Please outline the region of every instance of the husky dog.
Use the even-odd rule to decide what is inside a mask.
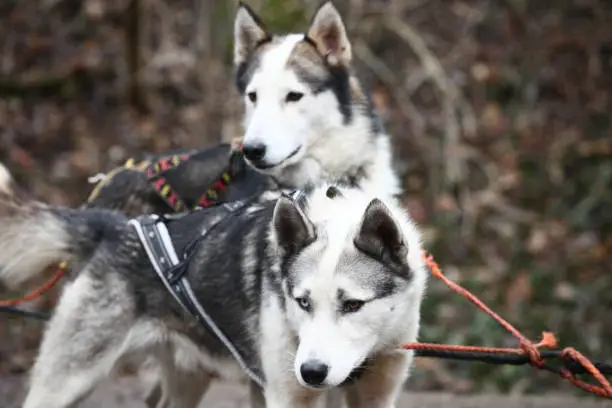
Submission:
[[[245,104],[243,154],[248,165],[242,175],[231,183],[223,200],[232,201],[270,191],[301,189],[310,183],[329,182],[343,182],[386,195],[400,194],[399,182],[393,170],[390,143],[365,89],[353,73],[351,47],[342,18],[331,2],[324,3],[315,14],[307,31],[300,34],[274,35],[267,30],[259,17],[242,1],[237,10],[234,25],[234,62],[237,86]],[[159,211],[167,208],[141,172],[124,172],[104,188],[86,207],[116,208],[134,215]],[[163,174],[179,195],[187,201],[192,201],[201,195],[227,163],[230,152],[229,145],[220,145],[197,154],[195,160],[190,159]]]
[[[236,15],[234,34],[234,59],[237,87],[244,99],[245,107],[245,131],[243,149],[247,162],[257,171],[269,176],[281,185],[303,186],[310,182],[347,182],[388,196],[400,193],[398,180],[392,169],[389,138],[384,132],[367,92],[353,73],[351,47],[342,18],[331,2],[324,3],[315,14],[306,33],[283,35],[273,35],[267,30],[259,17],[245,4],[241,2]]]
[[[283,195],[278,199],[247,203],[226,217],[223,204],[167,221],[168,233],[180,254],[206,227],[215,233],[201,238],[189,257],[186,274],[196,298],[243,358],[249,369],[263,378],[266,404],[271,408],[315,407],[325,389],[340,386],[350,407],[392,408],[409,371],[413,353],[398,348],[404,343],[417,340],[420,306],[427,275],[421,256],[420,233],[394,199],[377,196],[361,189],[323,185],[304,192],[300,198]],[[39,203],[17,206],[0,201],[0,276],[15,282],[28,279],[51,263],[69,259],[73,267],[73,279],[65,288],[47,330],[31,376],[31,385],[24,408],[72,408],[101,380],[122,367],[153,356],[162,368],[165,401],[159,406],[176,407],[196,407],[212,379],[236,379],[244,374],[221,342],[180,307],[153,270],[136,231],[125,216],[111,210],[52,207]]]
[[[386,197],[400,194],[399,180],[393,170],[390,143],[366,90],[353,72],[351,46],[342,18],[331,2],[323,3],[313,17],[305,33],[279,35],[271,33],[250,7],[241,1],[234,21],[234,62],[237,87],[245,103],[244,125],[245,131],[242,150],[247,164],[247,176],[230,185],[228,200],[245,198],[244,191],[256,192],[300,189],[311,183],[318,183],[322,181],[347,183]],[[328,408],[337,408],[338,404],[332,400],[328,402]],[[254,173],[268,177],[258,179]],[[255,392],[251,398],[258,398]]]

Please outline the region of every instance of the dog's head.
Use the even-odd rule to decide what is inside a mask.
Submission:
[[[422,260],[419,233],[406,215],[392,203],[386,203],[356,190],[340,190],[335,187],[328,188],[325,192],[317,191],[302,204],[286,196],[277,201],[273,221],[274,237],[280,252],[281,268],[288,321],[297,338],[298,346],[294,364],[295,374],[301,384],[313,387],[334,387],[348,380],[350,375],[368,359],[380,353],[391,352],[405,342],[414,341],[418,330],[420,304],[425,285],[426,275]]]
[[[342,155],[361,155],[371,151],[373,121],[370,102],[355,77],[351,75],[351,47],[342,18],[332,3],[326,2],[319,8],[305,34],[273,35],[264,26],[261,20],[249,7],[242,3],[238,9],[235,21],[234,56],[237,78],[237,85],[245,104],[245,132],[243,148],[247,161],[258,171],[275,176],[283,174],[288,167],[311,166],[324,168],[342,160]],[[357,134],[362,145],[357,145],[355,140]]]

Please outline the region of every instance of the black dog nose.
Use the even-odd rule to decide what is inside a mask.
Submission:
[[[247,145],[245,144],[242,149],[245,156],[248,160],[256,162],[261,161],[264,157],[266,153],[266,145],[262,144]]]
[[[327,365],[321,362],[316,360],[304,362],[300,367],[300,372],[303,379],[308,385],[313,386],[318,386],[322,385],[324,381],[327,376],[329,369]]]

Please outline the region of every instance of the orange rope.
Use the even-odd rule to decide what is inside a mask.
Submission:
[[[402,346],[402,348],[412,350],[452,351],[465,352],[479,352],[495,354],[510,353],[527,355],[532,365],[544,369],[544,362],[538,349],[543,348],[556,348],[557,341],[553,333],[543,332],[541,341],[535,344],[523,335],[509,323],[493,311],[474,295],[464,288],[448,279],[442,272],[432,256],[423,253],[424,260],[434,276],[441,280],[454,291],[467,299],[494,319],[503,327],[519,340],[520,348],[499,348],[422,343],[409,343]],[[579,364],[592,375],[599,385],[592,385],[578,379],[568,370],[563,367],[560,371],[561,377],[570,381],[574,386],[603,397],[612,399],[612,386],[608,380],[590,360],[573,348],[565,348],[562,352],[562,357],[566,360],[571,360]]]
[[[557,341],[553,333],[543,332],[541,341],[535,344],[523,335],[509,323],[493,311],[474,295],[464,288],[448,279],[442,272],[432,256],[423,255],[426,264],[434,276],[441,280],[454,291],[467,299],[494,319],[503,327],[519,340],[520,348],[502,348],[471,346],[465,346],[425,343],[409,343],[402,346],[403,349],[412,350],[450,351],[465,352],[479,352],[495,354],[519,354],[528,356],[531,364],[539,368],[544,368],[544,361],[540,353],[539,348],[556,348]],[[599,385],[593,385],[577,379],[575,375],[564,367],[559,372],[561,377],[571,382],[575,386],[602,397],[612,399],[612,386],[608,380],[590,360],[573,348],[564,348],[561,356],[566,360],[571,360],[579,364],[592,375]],[[66,264],[60,264],[54,276],[41,287],[21,297],[15,299],[0,301],[0,306],[14,306],[35,299],[53,287],[61,278],[65,274]]]
[[[0,301],[0,306],[13,306],[33,300],[39,297],[50,289],[64,276],[66,268],[66,264],[60,264],[57,271],[47,282],[37,289],[30,292],[23,296],[18,298]]]

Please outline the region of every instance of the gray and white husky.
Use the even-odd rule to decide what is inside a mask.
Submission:
[[[315,14],[306,33],[283,35],[274,35],[267,30],[261,20],[248,6],[241,2],[234,22],[234,61],[237,87],[245,103],[243,152],[251,168],[272,178],[282,187],[301,188],[309,183],[330,182],[346,182],[383,195],[394,195],[400,192],[398,180],[392,168],[390,142],[375,111],[368,94],[353,72],[351,47],[342,18],[331,2],[324,3]]]
[[[205,229],[214,223],[214,234],[200,239],[194,248],[185,274],[198,301],[241,355],[249,370],[263,378],[266,407],[274,408],[315,407],[324,390],[339,386],[349,407],[392,408],[408,375],[413,354],[398,347],[417,338],[421,301],[428,276],[422,260],[419,230],[394,199],[381,197],[358,188],[323,185],[303,192],[299,199],[285,194],[278,199],[249,202],[226,217],[223,204],[167,221],[169,234],[179,253]],[[1,201],[0,212],[0,278],[15,283],[32,277],[50,264],[68,260],[74,265],[72,280],[66,285],[46,332],[31,377],[25,408],[70,408],[87,395],[97,383],[126,364],[139,364],[147,358],[155,358],[162,370],[164,400],[159,406],[195,408],[213,379],[237,380],[245,375],[222,342],[180,307],[152,268],[135,229],[124,215],[110,210],[51,207],[34,201],[23,206]]]

